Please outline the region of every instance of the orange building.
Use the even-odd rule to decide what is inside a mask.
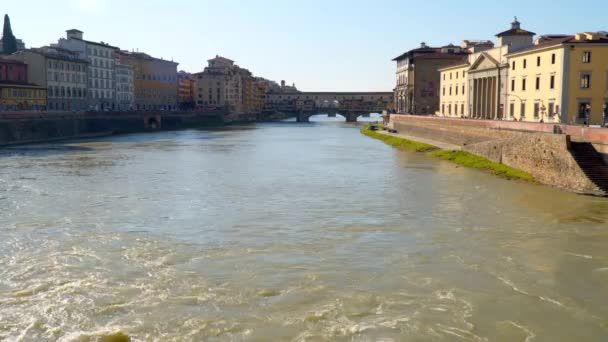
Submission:
[[[178,84],[177,69],[178,63],[162,59],[152,57],[144,53],[123,51],[119,51],[118,57],[121,64],[132,65],[134,74],[134,86],[135,108],[138,110],[176,110],[178,107]]]
[[[181,109],[190,109],[194,108],[194,94],[195,80],[193,75],[184,71],[180,71],[178,74],[178,107]]]

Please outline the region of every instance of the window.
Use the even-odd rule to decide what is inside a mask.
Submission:
[[[589,102],[580,102],[579,105],[579,110],[578,117],[581,118],[586,119],[590,112],[591,107]]]
[[[521,118],[525,118],[526,114],[526,104],[523,102],[522,101],[520,108],[520,116]]]
[[[515,86],[516,80],[514,79],[512,79],[511,84],[511,91],[515,91]]]
[[[458,113],[458,107],[456,103],[454,106],[454,114],[457,115]]]
[[[522,79],[522,91],[525,91],[526,89],[526,79],[524,79],[526,78]]]
[[[464,104],[461,104],[461,115],[464,115],[464,110],[465,112],[464,108]]]
[[[551,75],[550,78],[550,89],[555,89],[555,75]]]
[[[553,102],[549,102],[548,113],[549,117],[553,117],[555,114],[554,109],[555,111],[555,103]]]
[[[539,117],[540,107],[540,103],[536,102],[534,104],[534,118],[538,118]]]
[[[523,61],[523,67],[524,69],[527,68],[527,61],[525,58]]]
[[[536,79],[535,89],[538,90],[540,90],[540,76],[537,76]]]
[[[539,55],[537,58],[537,66],[540,67],[541,65],[541,58]]]
[[[591,74],[589,73],[581,73],[581,77],[580,86],[582,89],[589,89],[591,84],[590,82],[591,80]]]
[[[556,55],[554,52],[551,57],[551,63],[554,64],[556,63]]]
[[[450,97],[452,94],[452,88],[450,85],[449,92]]]
[[[515,107],[515,103],[510,103],[509,110],[509,114],[512,119],[514,116]]]
[[[591,63],[591,51],[584,51],[582,57],[582,62],[585,63]]]
[[[462,95],[465,95],[465,85],[463,85],[462,88]]]
[[[512,63],[512,70],[515,70],[516,66],[516,64],[514,60]]]
[[[456,85],[455,90],[455,95],[458,95],[458,88]]]
[[[445,93],[445,88],[444,86],[442,90],[443,92],[443,96],[445,96],[446,91]]]

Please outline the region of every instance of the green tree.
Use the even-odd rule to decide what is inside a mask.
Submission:
[[[11,54],[17,51],[17,42],[12,30],[9,16],[6,14],[4,18],[4,24],[2,42],[3,54]]]

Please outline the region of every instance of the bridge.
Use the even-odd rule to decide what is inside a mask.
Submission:
[[[318,114],[328,114],[330,115],[339,114],[345,117],[347,122],[356,122],[359,116],[375,113],[380,113],[391,108],[393,103],[393,92],[301,92],[281,93],[267,93],[267,103],[268,109],[280,112],[293,113],[297,116],[297,122],[308,122],[311,116]]]

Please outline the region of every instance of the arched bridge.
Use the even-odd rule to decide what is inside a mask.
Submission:
[[[298,122],[308,122],[311,116],[318,114],[339,114],[345,117],[347,122],[356,122],[359,116],[372,113],[380,113],[391,108],[393,101],[393,92],[300,92],[298,93],[273,93],[267,94],[267,103],[270,109],[275,111],[293,113],[297,115]]]

